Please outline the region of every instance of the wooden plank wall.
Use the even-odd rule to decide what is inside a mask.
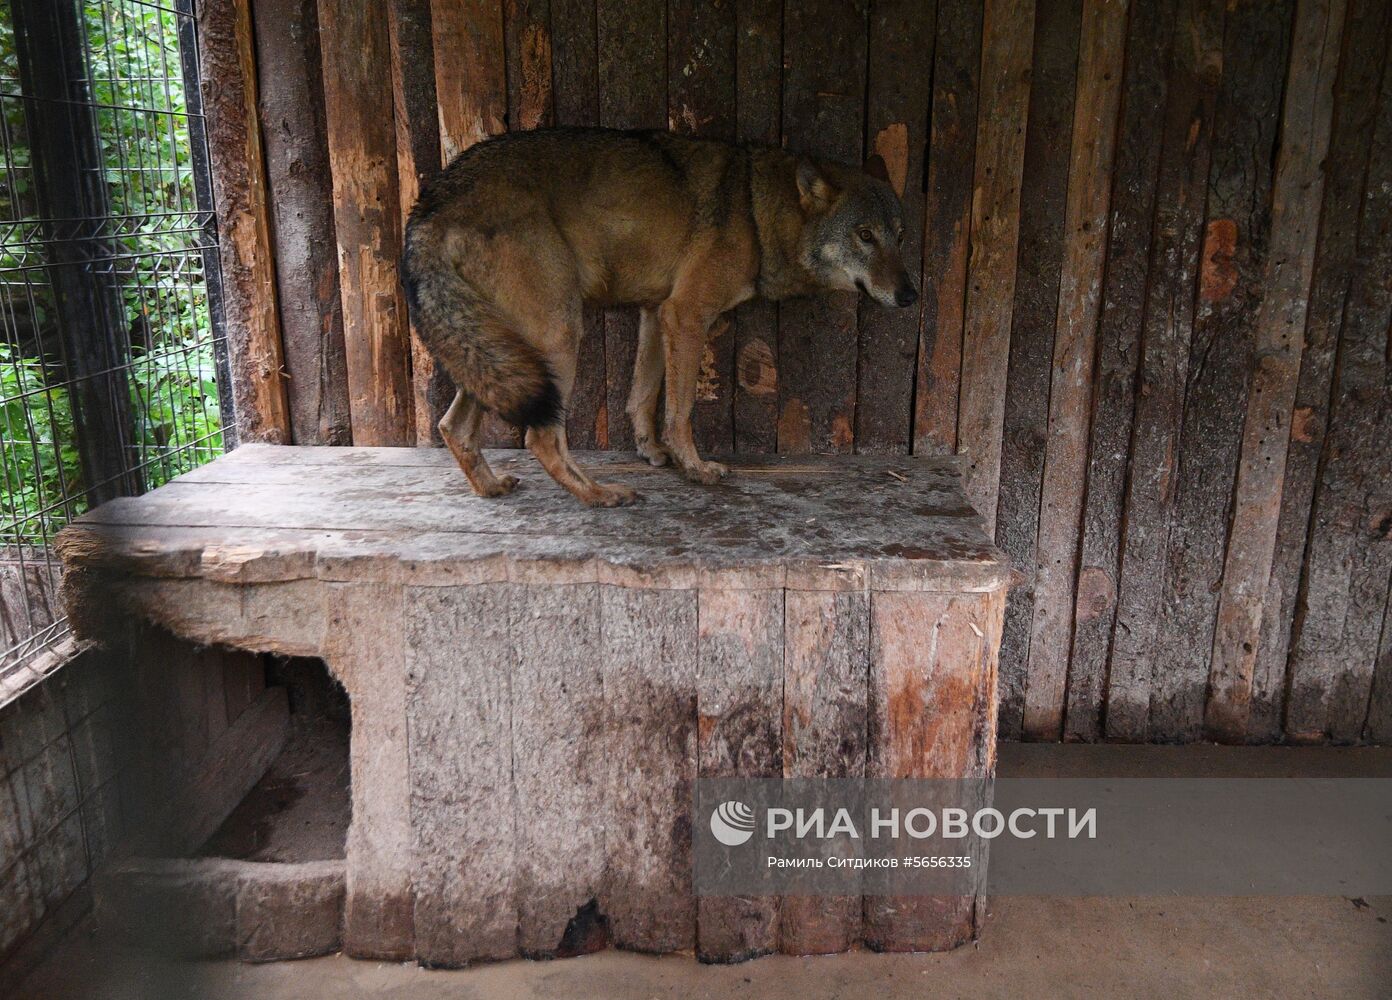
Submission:
[[[796,149],[854,161],[879,152],[906,205],[908,257],[924,279],[920,307],[899,313],[846,297],[740,307],[705,359],[695,425],[706,451],[962,452],[971,470],[970,493],[1021,572],[1009,602],[1001,659],[1002,733],[1039,740],[1361,741],[1392,737],[1392,349],[1392,155],[1392,14],[1384,0],[553,0],[364,0],[353,15],[325,0],[244,0],[252,14],[205,25],[205,72],[232,74],[208,108],[234,260],[250,276],[231,317],[261,345],[237,386],[245,429],[304,443],[429,443],[451,388],[411,339],[394,275],[403,217],[421,184],[458,152],[494,133],[556,124],[652,127]],[[590,313],[568,426],[575,447],[629,447],[626,400],[637,324],[630,310]],[[250,171],[238,169],[256,136],[263,146]],[[286,377],[266,382],[279,352]],[[495,422],[495,442],[517,438]]]

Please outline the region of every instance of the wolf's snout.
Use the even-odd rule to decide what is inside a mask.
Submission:
[[[919,294],[917,290],[910,284],[906,282],[898,287],[895,294],[895,302],[898,307],[907,307],[912,305],[918,300]]]

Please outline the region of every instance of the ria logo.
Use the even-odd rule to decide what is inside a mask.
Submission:
[[[710,824],[711,831],[717,841],[726,846],[731,847],[742,845],[752,837],[755,825],[754,811],[743,802],[731,800],[721,804],[711,813]]]

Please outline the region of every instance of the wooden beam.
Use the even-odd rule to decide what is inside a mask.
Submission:
[[[1165,584],[1169,534],[1191,340],[1214,109],[1220,79],[1223,4],[1215,0],[1184,0],[1173,24],[1174,37],[1151,255],[1141,345],[1142,353],[1124,522],[1125,526],[1116,625],[1112,638],[1106,725],[1107,737],[1131,741],[1146,740],[1154,685],[1155,648]]]
[[[888,0],[870,6],[865,136],[866,153],[881,155],[903,205],[905,233],[902,250],[910,274],[921,274],[924,225],[924,173],[928,142],[928,119],[936,26],[936,4],[925,4],[916,0]],[[922,305],[905,309],[890,309],[864,299],[860,302],[855,423],[855,446],[857,451],[905,453],[910,449],[914,369]]]
[[[1115,153],[1128,12],[1128,0],[1088,0],[1084,3],[1065,228],[1067,242],[1058,302],[1037,544],[1037,571],[1031,627],[1030,664],[1022,730],[1027,738],[1056,740],[1061,735],[1075,600],[1075,589],[1087,467],[1098,322],[1101,311]]]
[[[389,30],[385,11],[366,4],[341,4],[331,0],[318,0],[329,152],[333,176],[334,204],[353,440],[356,445],[395,446],[414,444],[413,397],[410,375],[410,343],[405,303],[397,274],[402,244]]]
[[[1164,117],[1156,111],[1165,106],[1176,0],[1134,4],[1129,14],[1116,153],[1111,192],[1111,220],[1107,240],[1088,453],[1087,484],[1083,514],[1070,661],[1065,738],[1092,741],[1100,735],[1109,650],[1115,620],[1123,519],[1124,492],[1130,452],[1140,341]]]
[[[333,210],[333,185],[327,146],[316,0],[253,0],[260,121],[263,132],[270,208],[275,230],[275,268],[292,440],[297,444],[345,445],[351,443],[352,432]]]
[[[1345,0],[1303,0],[1298,4],[1281,120],[1281,143],[1273,186],[1270,242],[1262,282],[1264,294],[1255,325],[1255,365],[1245,418],[1233,509],[1233,521],[1226,552],[1213,648],[1205,727],[1213,738],[1234,742],[1248,738],[1253,682],[1263,614],[1273,565],[1294,404],[1303,347],[1325,177],[1323,167],[1329,149]]]
[[[865,7],[837,0],[806,0],[784,6],[783,41],[783,142],[794,152],[851,164],[860,162],[864,149],[864,95],[868,32]],[[851,452],[854,443],[857,337],[857,295],[842,292],[780,302],[777,369],[779,405],[777,448],[780,453],[821,452]]]
[[[276,275],[261,127],[258,109],[255,54],[249,0],[197,5],[201,84],[221,249],[222,288],[238,437],[241,442],[289,443],[292,436],[289,405],[284,380],[284,361],[276,287]]]
[[[739,141],[777,147],[781,133],[782,46],[782,5],[780,0],[736,0],[736,136]],[[733,404],[734,444],[739,452],[773,453],[776,449],[778,386],[777,353],[777,304],[755,300],[742,305],[735,311],[732,335],[735,346],[736,381]]]
[[[399,195],[403,229],[423,185],[439,173],[442,161],[434,69],[430,0],[390,0],[389,20]],[[437,425],[454,397],[453,384],[411,327],[411,363],[414,427],[414,441],[417,446],[436,446],[442,443]]]
[[[969,498],[994,533],[996,516],[1011,318],[1017,257],[1021,181],[1030,89],[1030,69],[1035,3],[1031,0],[986,0],[981,61],[981,98],[977,127],[977,150],[971,224],[971,248],[964,319],[957,449],[967,457]]]
[[[976,146],[982,35],[982,5],[976,0],[942,0],[938,3],[925,201],[922,290],[913,428],[915,454],[948,454],[957,449],[963,325]]]
[[[1295,392],[1272,571],[1265,595],[1248,730],[1301,741],[1322,738],[1324,723],[1321,701],[1327,679],[1321,676],[1318,659],[1297,665],[1290,656],[1301,605],[1300,589],[1312,524],[1311,515],[1330,419],[1330,404],[1338,344],[1357,248],[1358,223],[1370,153],[1367,137],[1372,133],[1392,16],[1392,8],[1375,0],[1349,0],[1334,99],[1334,115],[1329,152],[1323,167],[1324,187],[1299,374]]]
[[[997,541],[1024,578],[1008,595],[1001,656],[1000,730],[1009,739],[1019,738],[1028,671],[1033,670],[1031,641],[1035,583],[1040,571],[1036,554],[1050,399],[1050,379],[1061,278],[1071,229],[1065,227],[1069,203],[1070,153],[1078,70],[1082,0],[1038,0],[1036,5],[1030,94],[1021,195],[1019,246],[1003,417]]]

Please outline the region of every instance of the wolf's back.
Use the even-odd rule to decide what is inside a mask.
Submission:
[[[488,302],[481,298],[460,275],[444,241],[429,217],[413,214],[407,229],[402,275],[412,321],[431,354],[440,362],[458,387],[514,425],[523,428],[549,426],[562,420],[562,405],[555,379],[541,354],[506,324]]]

